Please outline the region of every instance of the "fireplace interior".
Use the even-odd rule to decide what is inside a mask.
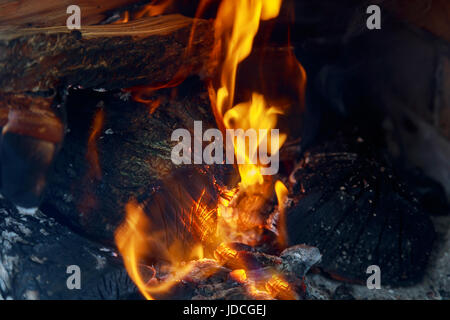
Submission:
[[[450,299],[450,6],[447,1],[376,0],[381,16],[381,28],[369,29],[369,0],[202,0],[18,1],[0,0],[0,189],[0,299],[187,299],[191,300]],[[71,4],[81,8],[81,28],[68,29]],[[229,130],[254,130],[257,134],[234,137],[228,146]],[[188,133],[189,143],[181,145],[176,132]],[[81,287],[68,270],[81,272]],[[174,161],[175,150],[182,150],[183,161]],[[242,163],[228,162],[229,156]]]

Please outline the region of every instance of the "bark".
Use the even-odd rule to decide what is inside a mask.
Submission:
[[[46,92],[68,85],[90,88],[122,88],[151,83],[165,83],[173,79],[179,71],[187,75],[200,72],[205,64],[212,47],[213,36],[209,22],[200,20],[195,21],[196,33],[187,51],[193,20],[179,15],[170,15],[139,20],[124,24],[85,26],[79,31],[70,31],[65,26],[57,27],[3,30],[0,34],[0,86],[3,92]]]

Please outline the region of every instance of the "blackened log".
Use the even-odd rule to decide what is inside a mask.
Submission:
[[[193,136],[193,121],[202,121],[203,130],[214,127],[215,123],[210,110],[208,95],[198,79],[191,79],[177,89],[179,95],[171,98],[171,91],[167,89],[160,91],[147,99],[161,102],[159,106],[151,115],[149,106],[129,100],[125,101],[128,96],[123,93],[102,93],[91,91],[80,91],[69,95],[67,107],[69,131],[66,136],[65,144],[56,160],[54,172],[50,179],[44,206],[73,227],[87,235],[110,242],[117,227],[124,218],[126,204],[133,199],[141,204],[150,218],[152,225],[166,232],[168,243],[175,237],[186,237],[186,243],[195,232],[188,232],[182,222],[195,201],[199,199],[206,188],[202,203],[213,206],[217,195],[216,185],[223,176],[224,165],[211,166],[188,164],[175,166],[171,159],[172,148],[178,143],[170,141],[174,129],[184,128],[189,130]],[[92,149],[89,142],[95,117],[98,112],[104,112],[104,119]]]
[[[123,266],[120,258],[112,248],[93,242],[81,237],[38,210],[34,215],[22,215],[6,200],[0,199],[0,299],[108,299],[126,299],[138,297],[137,289],[128,276]],[[67,279],[74,273],[67,273],[67,268],[74,265],[79,266],[81,273],[81,288],[70,290],[67,285]]]
[[[415,193],[415,185],[400,178],[392,168],[388,161],[376,152],[370,152],[368,146],[372,145],[357,135],[346,137],[341,133],[309,150],[309,154],[305,155],[302,164],[292,177],[296,181],[294,186],[295,204],[288,210],[287,217],[288,235],[290,244],[304,243],[318,247],[323,255],[320,267],[335,278],[364,283],[368,277],[366,270],[371,265],[378,265],[381,269],[382,284],[388,285],[404,285],[418,282],[424,274],[435,236],[435,232],[429,215],[420,204]]]
[[[211,24],[203,20],[195,20],[196,32],[191,42],[190,35],[194,20],[178,15],[169,15],[138,20],[123,24],[83,26],[80,31],[70,31],[66,26],[56,27],[17,29],[6,28],[0,30],[0,85],[2,92],[47,92],[57,88],[70,85],[91,88],[116,89],[151,83],[165,83],[171,80],[180,72],[186,75],[200,72],[205,65],[212,47],[213,39]]]

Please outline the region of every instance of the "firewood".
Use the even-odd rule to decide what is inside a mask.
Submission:
[[[381,268],[383,283],[387,285],[403,285],[415,283],[421,280],[430,254],[435,236],[434,228],[426,208],[422,206],[416,193],[417,188],[413,182],[402,178],[385,156],[373,150],[373,143],[355,133],[354,134],[330,131],[333,136],[310,148],[303,159],[299,168],[292,177],[294,181],[293,191],[294,203],[287,213],[288,238],[291,244],[305,244],[317,246],[323,255],[322,261],[319,265],[325,272],[337,279],[365,283],[367,277],[366,270],[371,265],[376,265]]]
[[[182,223],[192,206],[201,196],[203,189],[207,189],[201,203],[214,207],[217,194],[215,186],[224,176],[225,165],[210,166],[196,165],[176,165],[172,163],[171,152],[176,143],[171,141],[172,132],[181,127],[193,131],[193,120],[202,121],[205,129],[216,126],[209,108],[209,100],[206,92],[199,80],[191,79],[177,89],[179,96],[172,99],[170,90],[164,90],[148,98],[159,99],[160,105],[152,115],[149,106],[129,100],[123,101],[128,97],[122,93],[78,91],[68,96],[68,131],[64,145],[56,160],[54,172],[50,178],[43,207],[85,234],[107,241],[112,241],[114,232],[125,216],[125,206],[132,198],[141,204],[149,216],[153,226],[167,232],[168,240],[179,237],[186,237],[185,245],[189,245],[189,240],[196,236],[195,232],[187,232]],[[103,109],[104,115],[103,123],[95,140],[95,151],[90,148],[89,138],[95,115],[99,109]],[[96,152],[99,171],[96,162],[92,160],[92,152]]]
[[[60,224],[39,211],[33,216],[21,215],[6,199],[0,199],[0,299],[126,299],[137,296],[137,288],[129,278],[121,261],[114,248],[90,241],[77,235],[65,226]],[[67,273],[69,266],[78,266],[80,273],[80,288],[71,290],[67,285],[68,279],[74,272]]]
[[[173,81],[181,81],[191,74],[201,72],[212,46],[212,35],[207,21],[195,21],[196,29],[195,35],[189,43],[190,31],[194,20],[177,15],[145,19],[121,25],[86,26],[79,31],[71,32],[65,27],[29,28],[5,28],[0,31],[0,119],[3,128],[2,159],[3,164],[2,193],[19,206],[29,208],[38,206],[45,186],[46,174],[63,141],[64,133],[64,104],[59,97],[64,96],[64,88],[72,86],[90,88],[115,89],[147,84],[155,86]],[[19,186],[18,181],[23,181],[23,185]],[[15,166],[20,162],[24,166]]]
[[[6,28],[0,30],[0,85],[2,92],[46,92],[70,85],[91,88],[117,89],[152,83],[165,83],[172,79],[181,70],[187,75],[201,71],[210,52],[213,40],[210,23],[197,19],[195,36],[189,44],[190,34],[193,20],[179,15],[170,15],[143,19],[124,24],[88,26],[82,27],[80,31],[71,31],[64,26],[56,27],[17,29]]]

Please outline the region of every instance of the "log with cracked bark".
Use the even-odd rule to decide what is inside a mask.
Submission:
[[[1,150],[2,192],[17,205],[26,208],[35,207],[39,204],[41,195],[45,185],[45,178],[54,157],[58,152],[63,141],[66,120],[64,106],[65,88],[72,86],[88,88],[116,89],[142,85],[158,86],[172,82],[177,85],[189,75],[203,73],[213,42],[213,37],[209,21],[192,19],[178,15],[171,15],[153,18],[147,18],[120,25],[102,25],[82,27],[81,31],[70,32],[66,27],[18,28],[4,27],[0,31],[0,124],[3,128]],[[190,38],[192,28],[195,23],[195,35]],[[17,180],[24,181],[23,185],[17,186]]]
[[[142,19],[123,24],[88,26],[82,26],[81,31],[70,31],[65,26],[57,27],[10,29],[10,27],[0,29],[0,85],[2,92],[46,92],[70,85],[77,85],[88,88],[122,88],[145,84],[166,82],[173,79],[181,69],[187,74],[199,73],[205,65],[212,47],[213,35],[210,23],[203,20],[195,20],[179,15],[169,15]],[[191,28],[195,22],[195,36],[190,40]]]

